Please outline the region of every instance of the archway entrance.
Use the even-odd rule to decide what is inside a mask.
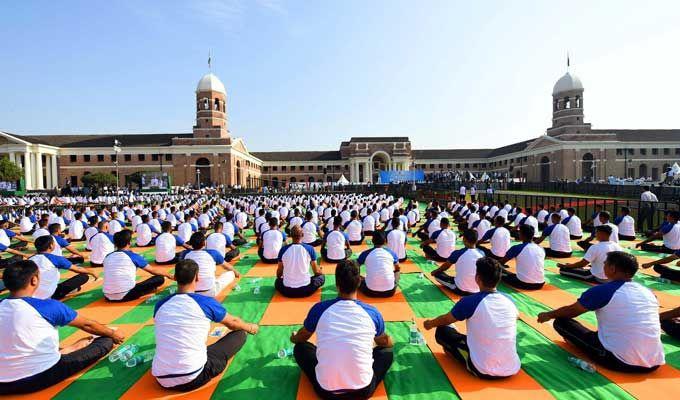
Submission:
[[[648,175],[648,169],[646,164],[641,164],[639,167],[639,176],[640,178],[647,177]]]
[[[593,154],[589,153],[585,153],[582,158],[582,177],[587,181],[593,181],[594,175],[594,171],[595,167]]]
[[[209,186],[211,183],[211,172],[210,163],[207,158],[201,158],[196,161],[196,181],[200,183],[201,187],[205,186]]]
[[[375,183],[379,182],[379,175],[381,171],[387,171],[390,159],[388,154],[383,152],[377,152],[372,155],[371,159],[372,171],[371,182]]]
[[[542,182],[546,182],[550,181],[550,162],[549,157],[545,156],[541,158],[540,163],[540,181]]]

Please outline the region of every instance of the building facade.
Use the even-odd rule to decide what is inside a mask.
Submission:
[[[196,122],[191,133],[79,135],[20,135],[0,131],[0,154],[7,154],[11,160],[24,168],[26,187],[30,190],[40,190],[80,184],[83,176],[95,172],[106,172],[119,175],[122,186],[133,173],[149,171],[162,171],[172,175],[174,186],[196,183],[254,188],[262,186],[282,187],[291,183],[336,182],[342,177],[354,183],[376,183],[380,171],[422,169],[427,173],[451,171],[497,173],[534,182],[578,179],[603,180],[610,176],[659,179],[669,166],[680,159],[680,129],[652,130],[593,129],[584,116],[584,88],[578,76],[568,72],[554,84],[552,96],[552,126],[543,134],[528,140],[493,149],[413,149],[409,137],[353,137],[341,143],[337,150],[313,151],[249,152],[242,137],[232,137],[229,126],[227,93],[222,82],[211,72],[200,79],[195,92]],[[121,141],[120,153],[113,150],[114,140]]]

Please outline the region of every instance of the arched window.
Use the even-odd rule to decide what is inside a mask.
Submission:
[[[214,101],[214,110],[219,111],[221,110],[220,106],[220,102],[219,98],[215,98]]]
[[[328,183],[332,183],[333,179],[332,176],[328,175],[326,178],[326,180]]]
[[[543,156],[540,161],[540,181],[542,182],[546,182],[550,181],[550,161],[548,157],[547,156]]]
[[[315,182],[315,181],[314,177],[310,176],[308,179],[308,182],[311,183]]]
[[[559,100],[555,99],[557,100],[554,100],[553,105],[553,111],[558,111],[559,107]]]
[[[569,97],[565,97],[564,100],[564,107],[565,109],[569,109],[571,108],[571,104],[570,99]]]
[[[208,99],[203,99],[203,109],[205,110],[209,110],[210,108]]]
[[[582,158],[582,176],[587,180],[592,180],[594,176],[595,169],[594,158],[591,153],[585,153]]]
[[[639,167],[639,176],[640,178],[649,176],[648,175],[648,169],[646,164],[641,164]]]
[[[575,101],[575,108],[581,108],[581,100],[580,96],[576,96]]]

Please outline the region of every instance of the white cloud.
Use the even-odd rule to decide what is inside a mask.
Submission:
[[[260,7],[268,10],[275,13],[284,15],[287,14],[287,10],[283,4],[281,0],[256,0],[257,5]]]

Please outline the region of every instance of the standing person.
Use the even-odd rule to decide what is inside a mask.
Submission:
[[[367,296],[372,297],[390,297],[394,295],[399,281],[400,269],[398,257],[391,249],[383,247],[386,240],[384,232],[379,231],[374,233],[373,240],[374,247],[361,253],[356,261],[360,265],[366,264],[366,277],[362,279],[359,290]]]
[[[477,202],[476,201],[476,195],[477,189],[475,185],[473,184],[470,189],[470,194],[471,200],[469,200],[473,203]]]
[[[493,198],[494,190],[491,184],[487,184],[486,193],[486,202],[489,203],[493,202]]]
[[[604,272],[609,282],[586,290],[574,304],[538,314],[538,322],[543,323],[554,319],[553,327],[565,340],[581,350],[598,363],[615,371],[640,373],[653,371],[665,363],[664,351],[660,336],[659,304],[652,291],[632,281],[638,269],[638,264],[635,257],[619,250],[607,253],[604,265]],[[593,332],[574,319],[588,311],[595,311],[598,331]]]
[[[519,372],[521,364],[516,348],[516,340],[517,332],[516,323],[519,313],[513,302],[505,295],[496,290],[501,278],[501,267],[496,260],[485,257],[478,260],[475,275],[475,280],[480,289],[478,293],[466,297],[458,301],[451,311],[436,318],[424,321],[424,328],[428,330],[436,328],[435,339],[447,353],[463,364],[472,375],[485,379],[497,379],[512,376]],[[458,321],[466,321],[467,335],[459,333],[451,324]]]
[[[461,202],[465,202],[467,189],[462,183],[459,189],[459,201]]]
[[[378,310],[372,306],[357,300],[357,290],[361,282],[360,269],[354,261],[346,260],[337,265],[335,273],[338,298],[320,302],[313,306],[305,320],[302,328],[291,336],[291,342],[295,343],[294,356],[303,373],[307,376],[317,394],[324,399],[363,399],[371,397],[391,366],[393,360],[392,339],[386,334],[384,319]],[[308,341],[315,332],[317,336],[316,346]]]
[[[113,345],[122,343],[125,339],[122,333],[80,315],[67,305],[52,299],[38,299],[33,297],[40,284],[40,274],[38,266],[32,261],[21,261],[7,267],[4,272],[3,281],[11,295],[0,303],[0,349],[0,394],[4,395],[36,392],[59,383],[96,362],[103,357],[112,349]],[[80,340],[70,346],[60,349],[58,329],[61,326],[71,326],[96,336],[90,336]]]
[[[638,219],[638,228],[643,232],[653,229],[653,216],[656,209],[656,204],[658,203],[658,199],[656,195],[652,193],[649,186],[643,186],[643,190],[641,194],[640,201],[640,205]],[[646,222],[647,230],[645,230],[645,224]]]
[[[299,226],[293,226],[291,229],[292,244],[286,245],[281,248],[278,258],[279,261],[276,276],[275,287],[283,296],[293,298],[310,296],[325,284],[325,277],[320,266],[317,263],[317,253],[311,245],[302,243],[303,235],[303,229]],[[309,274],[310,267],[314,274],[313,276]]]
[[[190,391],[202,386],[221,373],[226,368],[228,360],[238,352],[246,342],[247,334],[255,335],[259,330],[258,325],[244,322],[240,318],[228,314],[224,306],[213,298],[195,293],[198,280],[199,265],[193,260],[183,260],[177,263],[174,276],[178,286],[177,293],[159,301],[155,306],[154,313],[156,351],[153,359],[151,372],[161,386],[173,390],[183,392]],[[209,347],[205,345],[211,326],[211,321],[228,327],[230,332]]]

